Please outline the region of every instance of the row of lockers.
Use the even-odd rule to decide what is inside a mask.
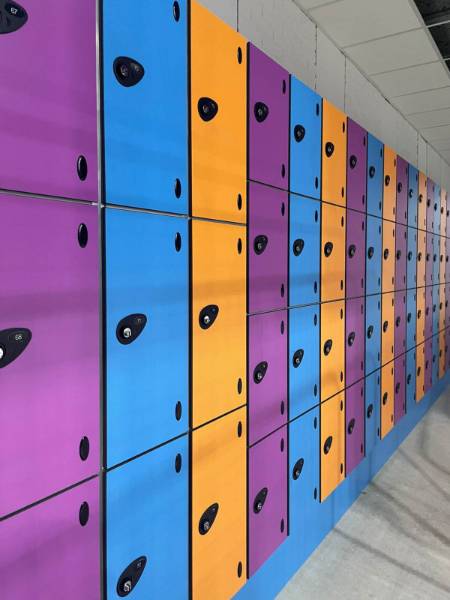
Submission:
[[[189,458],[189,436],[184,436],[104,474],[105,578],[107,597],[125,596],[132,591],[137,600],[153,597],[187,598],[191,563],[193,598],[231,598],[287,537],[290,526],[306,532],[320,515],[320,505],[344,478],[351,473],[380,440],[445,372],[449,365],[450,354],[444,350],[450,339],[449,328],[319,406],[313,408],[248,449],[246,442],[246,408],[241,408],[193,432],[191,438],[191,462]],[[53,597],[98,599],[100,594],[99,479],[95,478],[7,519],[0,526],[0,570],[5,598],[17,600]],[[191,481],[191,512],[188,503],[190,477]],[[24,556],[27,564],[27,577],[23,577]],[[58,566],[58,578],[53,577],[56,562]]]
[[[306,196],[316,198],[443,235],[450,231],[446,192],[328,102],[320,97],[194,0],[152,3],[139,0],[125,14],[118,0],[103,3],[102,30],[102,95],[104,172],[103,201],[116,204],[242,223],[247,219],[248,179]],[[7,21],[17,21],[13,34],[1,36],[3,54],[15,57],[15,68],[0,66],[0,75],[6,86],[0,105],[6,124],[0,132],[0,143],[9,150],[0,165],[0,180],[2,189],[92,201],[98,201],[98,181],[96,59],[96,2],[87,0],[81,15],[76,0],[67,0],[63,15],[56,0],[48,0],[45,11],[33,6],[21,10],[26,18],[10,14]],[[71,58],[49,70],[55,56]],[[49,30],[47,14],[57,15]],[[46,74],[36,80],[35,72]],[[159,57],[165,56],[163,69]],[[24,90],[23,80],[30,82]]]

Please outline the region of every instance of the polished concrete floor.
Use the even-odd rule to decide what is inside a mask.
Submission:
[[[278,600],[413,600],[450,600],[450,389],[448,389],[427,414],[373,481],[320,546],[278,596]]]

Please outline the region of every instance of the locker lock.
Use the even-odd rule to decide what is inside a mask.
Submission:
[[[28,16],[25,10],[21,6],[14,2],[7,2],[1,12],[0,10],[0,34],[5,34],[12,33],[20,29],[28,21]]]
[[[401,256],[401,250],[399,250],[401,249],[397,250],[396,256],[397,260],[400,260]]]
[[[388,398],[388,394],[389,393],[385,392],[382,399],[383,405],[386,405]]]
[[[253,510],[255,514],[259,514],[261,512],[268,495],[268,488],[266,487],[260,490],[256,496],[253,503]]]
[[[412,251],[409,251],[408,254],[408,260],[411,261],[412,259]]]
[[[124,345],[128,345],[135,341],[141,334],[147,323],[147,317],[143,314],[132,314],[123,318],[118,324],[116,328],[116,336],[119,342]]]
[[[351,332],[348,337],[348,344],[350,347],[353,346],[355,340],[356,334],[355,332]]]
[[[329,355],[331,351],[333,342],[331,341],[333,340],[329,339],[325,342],[323,350],[325,356]]]
[[[413,189],[409,189],[409,198],[412,198],[413,196]]]
[[[373,334],[374,328],[372,325],[370,325],[367,330],[367,337],[370,339],[371,338]]]
[[[418,199],[420,204],[421,202],[422,204],[423,199],[423,195],[421,194],[420,194]]]
[[[408,374],[407,379],[407,384],[409,385],[411,382],[411,374]]]
[[[348,425],[348,434],[351,435],[353,433],[355,425],[355,418],[351,419]]]
[[[0,368],[3,368],[7,366],[19,357],[24,351],[30,342],[32,337],[32,334],[30,330],[25,328],[12,328],[0,331]]]
[[[331,254],[333,250],[333,243],[329,241],[325,243],[324,249],[324,253],[326,257],[329,257]]]
[[[384,321],[383,326],[383,332],[386,332],[388,328],[388,321]]]
[[[402,192],[402,182],[399,182],[397,186],[397,190],[399,194]]]
[[[387,260],[389,256],[389,249],[386,248],[384,251],[383,255],[385,260]]]
[[[399,315],[396,319],[396,327],[399,327],[401,320],[400,316]]]
[[[391,176],[387,175],[385,177],[385,185],[388,186],[389,186],[390,182],[390,177]]]
[[[254,248],[255,254],[260,255],[264,252],[267,246],[268,242],[269,241],[267,236],[265,235],[258,235],[254,240]]]
[[[292,475],[293,479],[296,480],[300,477],[304,464],[304,459],[300,458],[295,464],[293,468]]]
[[[81,181],[85,181],[87,177],[88,173],[88,165],[87,160],[84,155],[80,155],[77,160],[77,173],[80,180]]]
[[[349,163],[350,163],[350,168],[353,169],[356,167],[357,163],[357,157],[355,155],[351,155]]]
[[[219,108],[218,104],[213,99],[206,97],[201,97],[198,102],[198,111],[200,116],[203,121],[208,122],[214,119],[218,112]]]
[[[218,513],[219,509],[219,503],[214,503],[209,507],[205,510],[200,519],[199,524],[199,533],[202,535],[206,535],[210,530],[213,525]]]
[[[199,316],[199,324],[201,328],[205,330],[211,327],[215,321],[219,313],[219,307],[216,305],[208,305],[201,310]]]
[[[370,166],[369,171],[369,177],[372,178],[375,176],[376,170],[374,166]]]
[[[323,451],[325,455],[328,454],[331,449],[332,444],[333,440],[332,436],[329,436],[325,441],[323,449]]]
[[[293,356],[293,364],[294,368],[298,368],[300,365],[303,359],[304,354],[304,350],[302,349],[300,349],[296,351]]]
[[[398,394],[400,390],[400,386],[401,387],[399,382],[397,382],[395,390],[396,394]]]
[[[306,132],[305,128],[301,125],[297,124],[294,128],[294,135],[295,141],[299,143],[300,142],[304,139]]]
[[[119,578],[116,588],[117,594],[121,597],[125,597],[132,591],[133,591],[140,579],[143,573],[147,563],[147,559],[145,556],[141,556],[133,561],[122,573]]]
[[[368,258],[371,259],[374,255],[374,246],[373,248],[372,246],[368,248]]]
[[[264,361],[262,362],[261,362],[256,366],[254,370],[253,377],[255,384],[257,384],[261,383],[265,376],[268,368],[268,363]]]
[[[355,256],[356,252],[356,245],[353,244],[349,246],[348,253],[349,257],[352,258]]]
[[[373,404],[370,404],[367,409],[367,418],[370,419],[373,413]]]
[[[257,102],[254,106],[254,113],[257,123],[261,123],[265,121],[269,114],[269,108],[265,103],[261,102]]]
[[[136,85],[141,81],[144,76],[145,72],[144,66],[136,60],[130,57],[120,56],[115,59],[113,65],[113,71],[118,82],[125,87],[131,87]]]
[[[302,239],[298,239],[294,241],[293,246],[293,251],[294,255],[298,257],[302,252],[304,248],[304,240]]]

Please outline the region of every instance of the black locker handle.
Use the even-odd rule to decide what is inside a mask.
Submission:
[[[325,146],[325,153],[328,158],[332,156],[334,152],[334,144],[331,142],[327,142]]]
[[[386,332],[388,328],[388,321],[384,321],[383,326],[383,332]]]
[[[259,491],[254,500],[253,505],[253,510],[255,514],[259,514],[262,510],[268,494],[268,489],[269,488],[265,487]]]
[[[391,176],[387,175],[385,177],[385,185],[388,186],[389,186],[390,182],[390,177]]]
[[[325,243],[324,249],[324,253],[326,257],[328,257],[332,254],[333,248],[333,243],[329,241]]]
[[[389,256],[389,250],[387,247],[384,251],[383,255],[385,260],[387,260]]]
[[[409,251],[408,254],[408,261],[411,261],[412,259],[413,254],[412,251]]]
[[[214,100],[208,97],[201,97],[198,102],[198,111],[200,116],[203,121],[208,122],[212,121],[218,113],[219,107],[218,103]]]
[[[356,334],[355,332],[351,332],[348,337],[348,346],[351,347],[353,346],[355,340]]]
[[[374,247],[372,246],[371,245],[368,249],[368,258],[371,259],[374,255]]]
[[[412,198],[413,196],[413,190],[411,187],[409,190],[409,198]]]
[[[268,362],[264,361],[258,364],[255,368],[253,373],[253,377],[255,384],[260,384],[263,380],[267,372],[268,366]]]
[[[349,246],[348,253],[349,257],[352,258],[355,256],[356,252],[356,245],[353,244]]]
[[[369,340],[371,338],[373,334],[374,328],[372,325],[370,325],[367,330],[367,336]]]
[[[303,239],[296,239],[293,244],[293,252],[296,257],[297,257],[302,253],[305,244]]]
[[[132,87],[138,84],[143,79],[145,72],[144,66],[135,59],[124,56],[118,56],[113,63],[113,69],[115,77],[120,84],[125,87]]]
[[[306,133],[306,131],[305,127],[299,124],[297,124],[294,128],[294,138],[297,143],[301,142],[304,138]]]
[[[294,368],[298,368],[300,365],[303,359],[304,355],[304,350],[302,349],[300,349],[296,351],[293,356],[293,364]]]
[[[350,163],[350,168],[353,169],[356,167],[357,163],[357,157],[355,155],[351,155],[349,163]]]
[[[398,249],[396,255],[397,260],[400,260],[401,256],[401,251],[402,250]]]
[[[25,25],[28,19],[28,15],[24,8],[15,2],[7,2],[4,7],[5,15],[0,14],[0,34],[6,34],[15,32]]]
[[[19,357],[24,351],[30,342],[32,337],[32,334],[30,330],[26,328],[12,328],[0,331],[0,368],[3,368],[7,366]]]
[[[143,314],[132,314],[123,318],[118,324],[116,328],[116,336],[119,342],[124,345],[128,345],[135,341],[141,334],[147,323],[147,317]]]
[[[199,533],[202,535],[206,535],[210,530],[213,525],[218,513],[219,509],[219,503],[214,503],[205,510],[200,519],[199,524]]]
[[[219,309],[218,305],[208,305],[201,310],[199,316],[199,324],[202,329],[206,330],[210,328],[214,323],[217,318],[219,313]]]
[[[116,590],[119,597],[126,597],[130,592],[134,590],[143,573],[147,563],[147,559],[144,555],[135,560],[123,571],[118,580]]]
[[[409,385],[411,382],[411,374],[408,374],[407,377],[407,384]]]
[[[260,255],[264,252],[268,244],[269,238],[265,235],[258,235],[254,240],[254,250],[255,254]]]
[[[355,425],[356,422],[354,418],[352,419],[351,419],[348,425],[348,434],[351,435],[353,433]]]
[[[389,393],[385,392],[382,399],[383,405],[386,405],[388,400],[388,394]]]
[[[401,318],[399,315],[396,319],[396,327],[399,327],[400,326]]]
[[[328,454],[331,448],[333,440],[332,436],[329,436],[325,441],[323,449],[323,451],[325,455]]]
[[[300,458],[295,464],[293,468],[292,475],[293,479],[296,480],[300,477],[304,464],[304,459]]]
[[[400,386],[401,387],[399,382],[397,382],[395,390],[396,394],[398,394],[400,390]]]
[[[257,102],[254,106],[254,112],[255,118],[258,123],[261,123],[265,121],[269,114],[269,108],[265,103],[261,102]]]
[[[397,190],[399,194],[400,193],[402,192],[402,182],[399,182],[397,186]]]
[[[375,176],[376,170],[374,166],[370,166],[369,171],[369,177],[372,178]]]
[[[367,417],[369,420],[372,416],[373,412],[373,404],[370,404],[367,409]]]
[[[329,355],[331,351],[333,342],[331,341],[333,340],[329,339],[324,343],[323,353],[324,351],[325,356]]]

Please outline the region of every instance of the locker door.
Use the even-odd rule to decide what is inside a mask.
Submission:
[[[435,234],[441,234],[441,211],[443,214],[443,207],[441,206],[442,200],[442,190],[440,186],[436,186],[435,191],[435,205],[434,209],[435,229]]]
[[[376,217],[367,215],[367,237],[366,244],[367,248],[366,255],[366,295],[381,293],[381,280],[382,258],[382,220]]]
[[[446,257],[446,238],[442,236],[439,236],[439,283],[444,286],[446,279],[445,275]]]
[[[96,33],[96,7],[94,2],[86,2],[82,11],[78,0],[67,0],[62,11],[60,0],[49,0],[44,4],[33,2],[20,2],[23,17],[3,14],[0,54],[10,59],[1,62],[0,79],[3,83],[0,104],[3,125],[0,132],[0,146],[9,150],[3,152],[0,164],[1,188],[37,194],[72,198],[96,202],[98,198],[97,149]],[[8,33],[3,30],[7,20],[24,25]],[[2,10],[14,10],[16,3],[2,2]]]
[[[427,189],[426,212],[426,228],[427,232],[434,232],[434,213],[435,191],[435,183],[428,177],[427,184]]]
[[[423,343],[418,345],[416,351],[416,402],[420,402],[424,396],[425,390],[425,344]]]
[[[406,358],[406,413],[412,411],[416,402],[416,349],[414,348],[407,353]]]
[[[446,363],[446,372],[450,367],[450,350],[449,352],[450,344],[450,327],[447,327],[445,331],[445,343]]]
[[[394,366],[394,373],[395,385],[394,390],[395,394],[394,407],[394,421],[396,425],[402,417],[406,414],[406,356],[405,354],[395,359]]]
[[[348,298],[364,296],[365,292],[365,265],[366,225],[366,218],[365,214],[347,209],[346,214],[347,218],[346,243],[346,297]]]
[[[382,339],[381,356],[381,364],[384,365],[394,358],[395,323],[395,294],[393,293],[382,294],[382,304],[381,335]]]
[[[440,242],[438,234],[433,236],[433,284],[436,285],[440,283]]]
[[[419,230],[417,233],[418,237],[417,244],[418,242],[417,251],[417,287],[421,287],[425,286],[426,282],[426,266],[427,240],[427,236],[426,232]]]
[[[345,478],[345,393],[341,392],[320,405],[321,470],[321,502],[323,502],[338,486]]]
[[[287,471],[288,467],[287,427],[283,427],[249,449],[249,494],[248,503],[249,525],[249,572],[250,578],[287,537],[288,525]]]
[[[188,224],[186,219],[108,208],[105,215],[106,263],[106,333],[107,465],[110,467],[179,435],[187,431],[189,424],[188,369],[189,337],[189,243]],[[177,377],[172,377],[174,366],[174,351],[176,351]]]
[[[450,250],[450,242],[448,238],[447,237],[445,244],[446,251],[445,252],[445,280],[446,284],[450,283],[450,262],[449,258]]]
[[[445,286],[446,285],[442,284],[439,287],[439,322],[438,329],[440,332],[444,330],[446,325],[445,312]]]
[[[426,298],[426,293],[425,288],[421,288],[417,290],[417,313],[416,336],[417,344],[423,343],[425,338],[425,320]]]
[[[196,427],[245,403],[246,393],[246,265],[245,230],[239,226],[209,222],[193,221],[192,226],[192,413],[192,424]]]
[[[290,190],[295,193],[319,199],[321,187],[321,150],[322,128],[322,98],[291,74],[291,116],[290,121],[291,125],[290,138]]]
[[[433,349],[432,370],[432,386],[439,380],[439,335],[434,335],[432,339],[433,341]]]
[[[417,293],[415,289],[407,290],[407,298],[406,321],[406,349],[410,350],[416,346],[416,329],[417,323],[416,319],[417,309]]]
[[[433,335],[436,335],[439,331],[439,285],[434,285],[432,289],[433,301],[433,323],[432,327]]]
[[[427,232],[426,237],[426,244],[425,267],[425,282],[427,286],[431,286],[433,283],[433,235],[429,232]]]
[[[248,153],[249,177],[252,181],[257,181],[283,189],[288,189],[289,179],[289,109],[290,97],[288,72],[251,43],[248,47],[249,73],[249,99],[248,106],[249,140]]]
[[[347,140],[347,119],[346,115],[325,98],[323,104],[322,160],[322,200],[346,207],[346,162]]]
[[[415,289],[417,285],[417,274],[416,276],[417,268],[417,229],[412,227],[408,227],[407,232],[407,289]]]
[[[197,216],[246,223],[246,198],[247,136],[247,44],[245,38],[194,0],[191,5],[191,111],[192,177],[192,215]]]
[[[345,388],[345,379],[344,375],[345,363],[345,301],[325,303],[321,305],[321,401],[325,400]]]
[[[450,327],[450,305],[449,301],[450,297],[450,284],[446,284],[445,287],[445,313],[446,327]]]
[[[105,171],[106,201],[115,204],[179,213],[187,213],[189,196],[188,121],[188,0],[180,0],[175,4],[168,2],[149,2],[138,0],[133,5],[133,10],[126,11],[121,0],[108,0],[103,7],[103,63]]]
[[[397,180],[397,155],[390,147],[386,146],[384,148],[384,176],[383,199],[383,219],[395,220]]]
[[[407,202],[408,208],[408,217],[407,219],[409,227],[418,227],[418,209],[419,179],[419,175],[418,171],[414,166],[410,164],[409,167],[408,188],[408,198]]]
[[[194,599],[214,598],[225,600],[233,596],[245,584],[246,564],[246,478],[247,474],[246,459],[246,409],[242,408],[192,432],[192,478],[191,482],[192,496],[192,595]]]
[[[399,156],[397,158],[397,184],[396,207],[395,215],[397,222],[407,226],[408,187],[408,162]]]
[[[100,596],[99,497],[99,480],[95,478],[87,482],[52,498],[1,522],[0,529],[0,573],[2,577],[2,599],[7,600],[47,600],[51,598],[63,598],[69,600],[75,600],[81,598],[97,600]],[[55,565],[57,565],[57,576],[55,576]]]
[[[382,295],[375,295],[373,296],[366,296],[366,327],[365,331],[366,335],[365,348],[365,365],[366,375],[380,368],[381,356],[381,305]]]
[[[248,363],[249,401],[249,444],[252,444],[286,423],[288,411],[287,365],[288,333],[287,311],[280,311],[251,316],[248,321],[249,337]]]
[[[106,577],[108,598],[126,595],[127,590],[133,592],[131,597],[139,600],[168,597],[183,600],[188,596],[189,562],[189,522],[188,505],[189,483],[189,452],[188,437],[185,436],[106,473]]]
[[[405,290],[401,292],[395,292],[394,297],[395,295],[395,322],[394,345],[394,355],[396,357],[406,352],[407,319],[407,294]]]
[[[395,229],[395,242],[396,246],[395,253],[396,258],[395,269],[395,290],[402,290],[406,289],[407,285],[406,277],[407,269],[407,226],[399,224],[396,224]]]
[[[322,243],[321,266],[321,298],[322,302],[345,298],[345,260],[346,248],[345,244],[346,220],[346,210],[340,207],[322,203]]]
[[[345,369],[346,386],[348,387],[360,379],[364,378],[365,372],[365,299],[363,297],[346,301],[346,350]]]
[[[373,449],[379,440],[380,436],[380,409],[381,387],[381,371],[377,370],[365,379],[365,446],[366,456],[370,456]]]
[[[0,518],[8,514],[95,474],[99,468],[99,298],[98,281],[99,273],[97,208],[89,205],[58,202],[29,197],[3,195],[0,204],[0,237],[7,252],[0,264],[0,278],[4,284],[0,298],[1,393],[0,422],[4,424],[0,438],[0,471],[2,475],[2,491],[0,495]]]
[[[289,198],[287,193],[280,190],[255,183],[249,183],[249,207],[248,250],[249,286],[248,306],[251,313],[286,307],[288,300],[288,236],[289,226],[288,222]]]
[[[290,306],[320,302],[320,264],[321,242],[321,230],[320,217],[321,207],[318,201],[300,197],[290,194],[290,232],[289,255],[289,268],[290,278],[289,282]]]
[[[448,204],[447,197],[447,193],[445,189],[441,187],[441,206],[440,229],[440,233],[443,237],[448,235],[447,224],[447,208]]]
[[[348,118],[347,127],[348,127],[347,136],[347,208],[366,212],[367,166],[367,132],[354,121]]]
[[[419,193],[418,202],[418,228],[422,230],[426,230],[427,206],[427,178],[425,174],[419,171],[419,185],[418,189]]]
[[[372,135],[368,133],[368,153],[367,176],[367,214],[382,217],[383,186],[384,174],[384,145]]]
[[[433,346],[433,342],[432,338],[425,340],[424,348],[425,362],[425,371],[424,392],[427,393],[431,388],[433,383],[432,378],[432,368]]]
[[[433,289],[430,285],[430,287],[425,288],[425,315],[424,330],[425,340],[431,338],[433,331]]]
[[[382,292],[389,292],[394,290],[395,284],[395,265],[396,261],[395,252],[395,224],[389,221],[383,220],[383,243],[382,276]]]
[[[444,377],[446,370],[446,350],[445,346],[446,346],[445,332],[443,329],[439,334],[439,378]]]
[[[315,406],[320,400],[320,309],[317,305],[291,309],[289,313],[289,416],[291,420]]]
[[[364,421],[365,405],[364,388],[364,379],[354,385],[347,388],[345,393],[346,397],[345,413],[346,421],[346,475],[348,476],[358,465],[363,460],[365,449],[364,445],[365,435],[365,426]]]
[[[394,426],[394,362],[392,362],[382,367],[381,372],[381,440],[391,431]]]
[[[303,543],[309,547],[309,542],[312,537],[306,533],[313,530],[319,516],[319,492],[320,478],[319,449],[320,445],[319,432],[319,424],[320,412],[319,408],[315,408],[289,424],[289,529],[291,533],[302,535]]]

